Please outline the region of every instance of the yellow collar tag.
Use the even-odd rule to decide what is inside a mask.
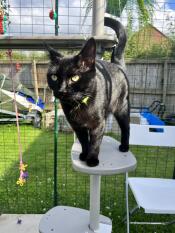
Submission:
[[[86,106],[89,99],[88,95],[86,98],[85,96],[82,100],[82,104],[83,102]]]

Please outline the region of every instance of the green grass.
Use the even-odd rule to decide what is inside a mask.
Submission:
[[[16,127],[13,125],[0,125],[0,212],[5,213],[44,213],[49,209],[53,207],[54,198],[53,187],[53,140],[53,131],[40,130],[28,125],[20,125],[23,153],[23,159],[28,165],[29,178],[25,186],[21,187],[17,186],[16,182],[19,176],[19,158],[17,138]],[[73,135],[70,133],[59,133],[58,144],[58,204],[74,206],[82,208],[89,209],[89,176],[74,172],[71,165],[70,156],[71,147],[73,142]],[[175,157],[175,149],[169,149],[145,147],[132,147],[131,149],[137,158],[138,164],[136,171],[130,174],[131,176],[158,177],[171,178],[173,173]],[[113,233],[122,233],[126,232],[126,226],[121,222],[125,212],[124,179],[124,175],[112,176],[102,177],[101,202],[101,213],[112,218],[113,224]],[[162,226],[132,226],[131,232],[158,232],[165,233],[175,232],[175,226],[164,227]],[[133,219],[138,220],[148,220],[153,221],[170,220],[169,216],[149,215],[145,218],[142,212],[138,212]],[[134,206],[134,199],[130,193],[131,206]]]

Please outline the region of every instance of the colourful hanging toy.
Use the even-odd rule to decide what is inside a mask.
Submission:
[[[4,34],[4,26],[3,28],[4,21],[3,23],[4,16],[3,11],[4,10],[0,9],[0,34]]]
[[[1,34],[6,34],[7,30],[7,25],[11,24],[10,23],[9,18],[8,8],[10,8],[10,5],[7,4],[7,0],[1,0],[0,5],[0,34],[3,35]]]
[[[23,186],[25,184],[28,177],[28,173],[26,169],[28,165],[23,163],[24,162],[21,162],[19,168],[20,172],[20,176],[16,183],[21,186]]]
[[[14,103],[16,118],[17,133],[18,137],[18,141],[19,155],[20,164],[19,166],[20,174],[19,178],[16,183],[18,185],[23,186],[25,184],[28,177],[28,173],[26,169],[28,165],[24,163],[23,164],[22,151],[22,147],[20,133],[19,120],[18,115],[19,115],[17,106],[16,97],[16,92],[14,84],[13,75],[13,69],[12,54],[12,50],[9,49],[6,54],[9,58],[10,62],[10,67],[11,67],[10,71],[11,77],[12,85],[14,96]]]
[[[56,20],[57,18],[57,14],[53,9],[53,4],[52,0],[51,1],[52,10],[50,10],[49,15],[50,19],[52,20]]]
[[[52,9],[51,11],[50,9],[49,16],[51,20],[55,20],[57,17],[57,13]]]

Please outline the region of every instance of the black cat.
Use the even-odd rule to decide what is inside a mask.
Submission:
[[[123,68],[123,54],[126,42],[126,34],[124,29],[120,22],[114,20],[109,18],[105,18],[105,26],[110,26],[115,30],[119,40],[118,46],[113,48],[112,59],[112,63],[107,62],[95,59],[96,55],[96,41],[92,38],[89,39],[78,55],[71,57],[63,57],[60,53],[49,47],[50,58],[51,62],[48,71],[47,78],[49,87],[53,90],[54,96],[60,100],[62,107],[67,119],[75,132],[82,146],[82,152],[79,159],[86,162],[88,166],[97,166],[99,163],[98,155],[100,146],[104,132],[106,119],[109,113],[113,113],[121,129],[121,144],[119,148],[120,151],[125,152],[129,150],[129,91],[128,82]]]

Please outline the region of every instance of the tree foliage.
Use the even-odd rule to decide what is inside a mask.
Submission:
[[[152,1],[153,0],[107,0],[106,3],[106,12],[115,16],[120,17],[123,10],[127,3],[131,8],[134,5],[132,4],[136,4],[137,6],[140,22],[143,24],[150,22],[151,18],[151,14],[153,6]],[[84,22],[86,18],[93,6],[93,0],[86,0],[85,8],[86,6],[86,12],[84,20]]]
[[[125,52],[125,57],[128,58],[141,58],[145,59],[152,58],[152,59],[156,58],[160,59],[171,58],[175,58],[175,43],[165,44],[164,43],[160,44],[154,44],[150,45],[149,49],[144,49],[144,48],[141,44],[139,45],[138,41],[134,39],[133,41],[132,37],[128,42],[127,45]]]

